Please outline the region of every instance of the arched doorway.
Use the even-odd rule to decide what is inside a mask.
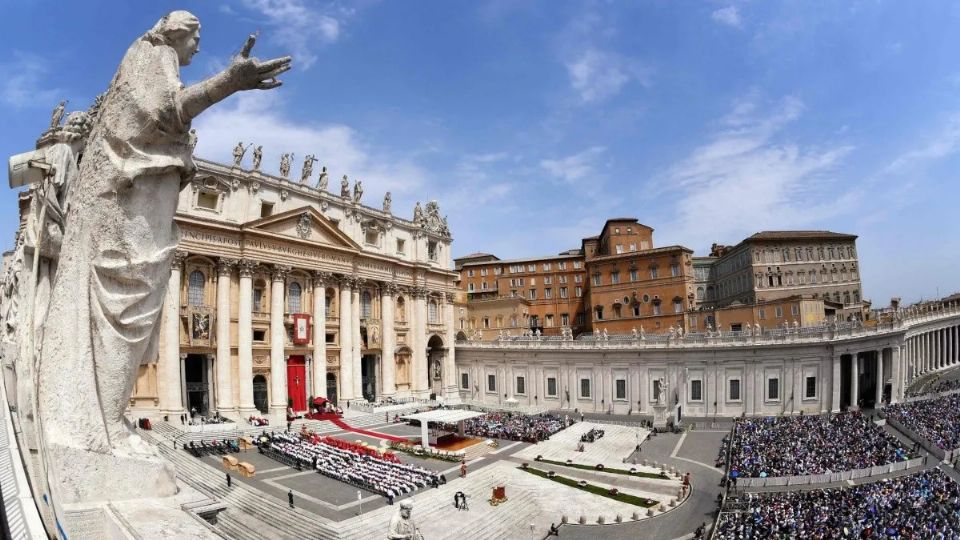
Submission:
[[[261,413],[266,414],[268,407],[267,380],[263,375],[256,375],[253,379],[253,393],[254,405]]]
[[[446,352],[443,341],[439,336],[435,335],[429,339],[427,346],[428,368],[428,385],[431,393],[438,396],[442,395],[443,383],[443,362]]]
[[[183,364],[183,373],[185,393],[185,402],[187,410],[194,411],[201,416],[208,416],[210,412],[210,362],[206,354],[187,354]]]
[[[457,333],[456,338],[457,341],[467,341],[467,336],[462,330]]]
[[[327,399],[335,405],[337,404],[337,382],[335,374],[331,373],[326,373]]]

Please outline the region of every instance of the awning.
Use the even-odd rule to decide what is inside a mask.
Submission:
[[[430,423],[439,423],[454,424],[460,421],[484,415],[486,413],[459,409],[437,409],[429,411],[401,416],[402,419],[413,420]]]

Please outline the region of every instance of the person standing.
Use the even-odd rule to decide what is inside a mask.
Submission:
[[[232,480],[231,476],[228,471],[226,474],[226,481],[228,488],[232,487]]]
[[[288,491],[288,498],[289,506],[292,510],[294,507],[294,496],[293,494],[292,489]]]
[[[465,478],[467,474],[467,467],[466,463],[464,458],[464,460],[461,460],[460,471],[460,476],[461,478]]]

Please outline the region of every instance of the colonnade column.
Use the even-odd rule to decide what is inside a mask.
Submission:
[[[238,337],[238,370],[239,410],[240,416],[244,417],[255,412],[253,397],[253,360],[252,351],[253,341],[252,318],[252,276],[256,263],[249,260],[242,260],[238,263],[239,275]]]
[[[271,369],[270,384],[271,392],[269,409],[273,414],[284,413],[287,407],[286,367],[284,353],[286,341],[286,332],[284,324],[284,290],[285,280],[291,267],[275,266],[272,275],[270,323],[270,363]]]
[[[877,366],[877,372],[876,376],[877,380],[875,395],[875,408],[881,407],[882,401],[884,381],[883,374],[883,350],[881,349],[875,350]]]
[[[238,261],[234,259],[221,258],[218,262],[217,269],[218,275],[216,300],[217,304],[216,323],[216,336],[217,350],[215,363],[216,367],[216,407],[221,412],[236,409],[233,393],[231,367],[232,366],[230,337],[231,307],[230,297],[232,272]]]
[[[895,346],[891,348],[891,359],[892,379],[890,403],[894,404],[900,401],[900,397],[903,392],[903,383],[902,376],[903,372],[901,364],[901,346]]]
[[[180,306],[181,278],[183,262],[188,253],[181,251],[176,251],[172,261],[172,267],[163,308],[163,329],[164,353],[159,371],[160,384],[163,390],[160,396],[161,400],[161,410],[163,414],[179,415],[184,412],[184,405],[181,386],[181,364],[179,347],[180,333]]]
[[[451,293],[445,293],[444,316],[446,351],[442,370],[443,374],[443,393],[445,398],[455,398],[458,394],[458,389],[455,359],[455,331],[454,324],[455,314],[454,295]],[[538,395],[535,389],[534,395]]]
[[[352,344],[353,333],[352,328],[352,277],[343,277],[340,281],[340,296],[339,315],[340,327],[339,331],[340,345],[340,374],[338,385],[341,399],[348,401],[355,398],[352,381],[353,377]]]
[[[351,314],[351,320],[352,337],[351,341],[352,347],[353,375],[352,381],[353,387],[353,394],[356,399],[363,399],[362,376],[362,343],[360,323],[361,310],[360,301],[360,297],[363,280],[355,277],[352,295]]]
[[[413,301],[411,332],[413,337],[411,346],[412,352],[412,367],[411,371],[413,396],[419,398],[427,397],[429,393],[429,384],[427,370],[426,345],[426,298],[427,292],[425,288],[419,287],[412,287],[411,294]]]
[[[327,369],[326,352],[326,302],[325,287],[331,276],[328,272],[314,272],[313,277],[313,347],[312,370],[313,389],[312,394],[317,397],[327,397],[326,376]]]
[[[832,389],[831,412],[836,413],[840,412],[841,376],[842,355],[838,354],[833,355],[832,378]]]
[[[395,314],[394,299],[399,289],[392,283],[386,283],[381,289],[381,307],[382,329],[381,361],[382,383],[382,393],[383,397],[395,396],[396,392],[395,376],[396,372],[395,355],[395,333],[394,322]]]
[[[858,370],[859,358],[859,353],[852,353],[851,372],[851,401],[850,410],[859,410],[859,401],[858,397],[859,391]]]

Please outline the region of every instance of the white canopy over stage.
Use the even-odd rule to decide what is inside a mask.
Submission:
[[[463,435],[463,427],[462,422],[469,419],[484,415],[486,413],[459,409],[437,409],[429,411],[401,416],[402,419],[409,420],[416,420],[420,422],[421,427],[422,446],[429,447],[429,423],[454,424],[458,424],[458,434]]]

